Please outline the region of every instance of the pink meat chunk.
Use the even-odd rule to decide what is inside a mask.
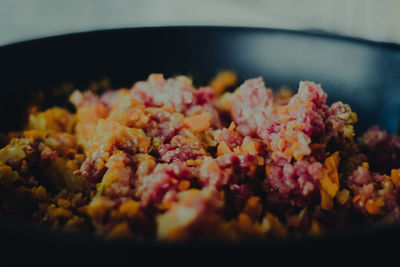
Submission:
[[[192,178],[192,170],[188,167],[182,163],[172,163],[170,164],[158,164],[151,174],[146,176],[142,177],[137,181],[137,185],[135,195],[141,199],[141,205],[145,207],[151,204],[157,205],[163,202],[164,198],[174,199],[179,191],[177,190],[178,182],[184,179],[191,180]]]
[[[262,78],[255,78],[246,81],[236,90],[234,94],[234,98],[231,109],[231,115],[233,120],[238,126],[238,131],[243,135],[249,135],[251,136],[255,134],[257,130],[256,117],[264,108],[272,104],[273,99],[272,90],[266,88]]]

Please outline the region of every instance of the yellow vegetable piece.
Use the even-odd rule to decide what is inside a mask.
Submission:
[[[339,184],[338,165],[340,160],[338,151],[336,152],[327,158],[326,158],[323,165],[322,176],[320,179],[321,191],[320,189],[321,197],[321,208],[327,210],[331,209],[333,206],[333,202],[332,200],[335,196],[339,189]]]

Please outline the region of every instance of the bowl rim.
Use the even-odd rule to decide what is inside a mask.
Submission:
[[[54,231],[42,226],[36,226],[28,222],[13,218],[0,214],[0,229],[12,225],[16,228],[9,233],[22,236],[28,235],[32,238],[47,238],[53,242],[68,240],[72,242],[80,242],[84,239],[83,245],[94,244],[105,246],[115,245],[120,246],[125,246],[140,245],[143,249],[150,248],[183,247],[188,244],[192,247],[195,243],[199,247],[235,247],[250,246],[267,247],[276,246],[280,247],[285,246],[297,246],[306,243],[312,243],[341,242],[348,239],[368,235],[377,235],[400,230],[400,223],[373,226],[359,225],[351,226],[345,229],[337,230],[332,230],[320,236],[308,236],[294,237],[280,239],[274,238],[247,240],[241,241],[240,243],[223,240],[215,240],[185,241],[174,243],[156,240],[146,240],[144,241],[119,239],[109,240],[85,233],[68,233],[61,231]],[[80,38],[85,36],[111,33],[118,32],[122,34],[125,32],[152,31],[220,31],[256,32],[264,34],[279,33],[315,37],[355,43],[383,48],[393,50],[400,51],[400,44],[389,42],[384,42],[326,32],[326,31],[307,29],[302,30],[247,26],[149,26],[147,27],[126,27],[106,29],[101,29],[55,35],[14,42],[0,46],[0,55],[9,49],[18,48],[23,49],[24,46],[28,46],[32,44],[67,38]]]
[[[78,38],[82,36],[101,34],[105,34],[115,32],[156,31],[225,31],[241,31],[252,32],[275,33],[282,33],[294,35],[298,35],[331,39],[370,45],[383,47],[397,50],[400,49],[400,43],[398,43],[387,41],[381,41],[364,38],[362,37],[352,36],[316,29],[293,29],[268,27],[250,26],[214,26],[190,25],[186,26],[184,25],[172,26],[166,25],[164,26],[151,26],[129,27],[118,27],[105,29],[101,28],[92,30],[73,32],[42,36],[35,38],[31,38],[24,40],[17,41],[0,45],[0,50],[12,47],[30,44],[31,43],[67,38]]]

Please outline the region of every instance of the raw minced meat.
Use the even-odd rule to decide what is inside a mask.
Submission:
[[[276,92],[266,86],[262,78],[249,79],[232,91],[224,91],[236,84],[236,75],[231,72],[222,72],[207,86],[196,88],[189,77],[179,76],[167,79],[161,74],[151,74],[146,81],[139,81],[129,89],[109,90],[99,95],[90,91],[76,91],[69,97],[75,108],[74,112],[57,107],[39,112],[37,108],[30,108],[28,123],[22,131],[8,133],[9,143],[0,150],[0,209],[2,213],[27,219],[54,229],[89,231],[108,238],[123,237],[137,239],[178,240],[207,238],[237,240],[252,238],[284,237],[293,234],[317,234],[333,228],[364,222],[396,222],[400,220],[400,137],[392,135],[376,126],[354,139],[354,127],[358,117],[348,105],[339,101],[328,106],[327,95],[320,85],[310,81],[300,81],[297,93],[286,88]]]

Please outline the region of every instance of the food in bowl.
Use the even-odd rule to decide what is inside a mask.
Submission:
[[[348,105],[338,101],[328,106],[327,95],[318,83],[301,80],[297,93],[284,88],[275,92],[266,87],[262,78],[248,79],[231,93],[228,89],[236,85],[236,76],[232,71],[220,72],[207,86],[195,88],[188,76],[177,76],[166,80],[162,74],[151,74],[146,81],[136,82],[131,89],[107,90],[100,94],[89,91],[71,93],[70,100],[76,108],[74,112],[58,107],[40,111],[35,107],[30,107],[28,121],[24,129],[7,134],[5,146],[0,150],[0,209],[3,214],[26,219],[56,230],[92,232],[105,238],[126,238],[175,241],[191,239],[220,239],[235,240],[315,234],[362,223],[394,223],[400,219],[399,202],[400,176],[400,138],[374,126],[356,139],[353,126],[357,121],[357,116]]]

